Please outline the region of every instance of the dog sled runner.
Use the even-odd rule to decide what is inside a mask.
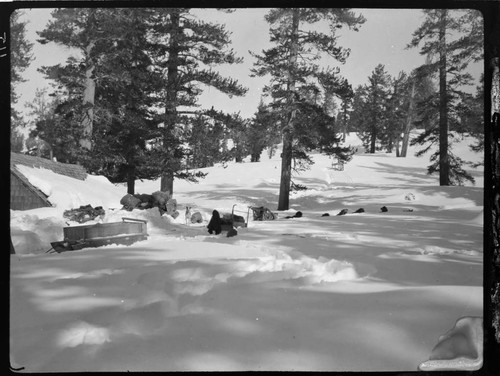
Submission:
[[[129,245],[139,241],[147,239],[147,221],[133,218],[122,218],[122,222],[115,222],[90,225],[63,227],[64,241],[52,242],[51,245],[55,252],[60,252],[76,250],[89,247],[98,247],[110,244],[118,244]]]

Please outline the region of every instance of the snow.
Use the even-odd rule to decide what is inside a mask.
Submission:
[[[10,357],[12,366],[30,372],[115,371],[293,371],[411,371],[428,365],[438,368],[434,348],[459,349],[455,363],[448,361],[447,367],[478,366],[481,360],[464,357],[463,346],[437,345],[462,317],[470,328],[483,314],[482,270],[483,266],[483,184],[481,168],[469,170],[476,178],[476,186],[439,187],[437,176],[426,175],[427,158],[415,158],[411,147],[408,158],[397,158],[392,154],[356,154],[343,171],[332,170],[330,158],[314,154],[315,166],[295,180],[311,189],[291,195],[291,209],[280,213],[276,221],[257,222],[250,217],[248,228],[238,228],[238,236],[211,235],[205,230],[213,210],[230,213],[234,204],[235,213],[247,217],[247,205],[266,206],[276,212],[280,169],[279,150],[271,160],[264,152],[259,163],[231,163],[203,170],[210,174],[198,184],[176,180],[174,188],[180,214],[176,219],[160,214],[157,209],[122,211],[119,201],[126,193],[126,186],[113,184],[100,176],[90,176],[83,182],[43,170],[19,166],[28,179],[45,191],[54,207],[11,212],[11,233],[16,253],[10,257]],[[88,204],[106,209],[102,222],[115,222],[126,216],[147,220],[149,238],[129,246],[113,245],[61,253],[48,253],[50,242],[62,240],[62,228],[72,224],[61,216],[64,210]],[[479,162],[483,156],[467,151],[471,140],[465,137],[454,152]],[[185,225],[184,206],[201,213],[205,223]],[[136,193],[151,193],[159,189],[159,181],[137,181]],[[345,143],[361,145],[355,135],[350,134]],[[300,210],[303,218],[284,219]],[[349,209],[346,215],[336,216],[343,209]],[[363,207],[365,213],[353,213]]]

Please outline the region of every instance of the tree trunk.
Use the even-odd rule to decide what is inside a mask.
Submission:
[[[174,176],[172,172],[168,173],[164,173],[161,178],[160,189],[163,192],[169,192],[172,197],[173,193],[173,188]]]
[[[127,175],[127,193],[133,195],[135,192],[135,169],[134,167],[130,167],[128,172]]]
[[[87,107],[86,113],[82,121],[83,133],[82,139],[80,141],[80,145],[87,150],[91,150],[91,141],[93,129],[94,108],[95,88],[95,82],[92,76],[94,69],[94,67],[91,61],[90,56],[91,51],[94,45],[94,42],[91,42],[86,48],[86,54],[87,68],[85,74],[85,87],[83,95],[83,103],[85,107]]]
[[[388,153],[392,153],[392,152],[394,145],[394,140],[393,136],[390,136],[387,147],[387,151]]]
[[[290,42],[289,73],[287,88],[289,93],[287,101],[287,108],[289,112],[288,117],[288,121],[283,130],[283,140],[282,163],[281,171],[280,190],[278,204],[278,210],[289,210],[289,199],[291,184],[292,151],[293,137],[292,131],[295,118],[294,99],[296,78],[295,77],[295,66],[297,61],[298,49],[299,11],[298,9],[293,9],[291,31],[292,33]]]
[[[280,190],[278,206],[278,210],[289,210],[289,197],[291,185],[292,158],[292,137],[289,131],[285,131],[283,137],[283,143],[282,158],[281,173]]]
[[[377,130],[375,125],[372,125],[371,135],[370,146],[370,153],[373,154],[375,153],[376,149],[376,144]]]
[[[401,151],[400,157],[406,157],[407,155],[408,146],[409,142],[409,137],[411,129],[414,102],[415,90],[415,79],[413,79],[412,84],[412,89],[410,99],[409,107],[407,117],[406,126],[404,131]]]
[[[446,22],[447,10],[441,10],[441,19],[439,33],[440,56],[439,69],[440,100],[439,111],[439,127],[440,131],[439,144],[439,162],[440,186],[449,186],[449,168],[448,145],[448,138],[447,101],[447,93],[446,70],[447,66],[446,47]]]
[[[170,162],[172,166],[175,165],[174,156],[176,142],[174,133],[177,119],[177,88],[179,57],[179,45],[178,40],[180,32],[180,18],[178,10],[173,10],[170,14],[171,18],[172,28],[170,35],[170,44],[168,50],[167,87],[166,92],[165,115],[165,131],[164,146],[167,150],[168,158],[171,158]],[[173,196],[173,188],[174,172],[170,170],[162,174],[160,184],[160,190],[164,192],[167,191]]]

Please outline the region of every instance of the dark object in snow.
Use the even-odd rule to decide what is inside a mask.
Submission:
[[[52,242],[51,245],[56,252],[60,252],[76,250],[89,247],[98,247],[110,244],[120,244],[129,245],[141,240],[146,240],[148,235],[147,232],[147,221],[133,218],[122,218],[122,222],[102,223],[91,225],[75,226],[63,228],[64,240],[57,242]]]
[[[215,233],[217,235],[221,233],[222,229],[221,224],[221,220],[219,212],[217,210],[213,210],[212,216],[207,227],[208,228],[208,232],[211,234]]]
[[[343,209],[336,215],[338,216],[347,214],[348,210],[349,209]]]
[[[237,231],[234,227],[230,229],[227,234],[227,237],[233,237],[237,235],[238,233]]]
[[[323,213],[321,217],[331,216],[328,214],[330,213],[324,213],[324,215]]]
[[[175,199],[171,199],[171,196],[169,192],[156,191],[152,194],[127,194],[123,196],[120,202],[125,210],[131,211],[135,209],[140,209],[140,210],[153,208],[158,207],[161,216],[165,213],[169,214],[175,219],[179,214],[177,210],[177,202]]]
[[[232,213],[224,213],[221,218],[221,223],[222,231],[228,231],[232,228],[235,227],[246,227],[245,219],[242,216],[236,215]]]
[[[200,212],[196,212],[194,213],[193,213],[190,219],[191,221],[191,223],[201,223],[203,222],[203,218]]]
[[[125,194],[127,195],[123,196],[119,203],[123,205],[123,209],[130,211],[131,211],[139,206],[141,202],[138,198],[131,194]]]
[[[413,209],[405,209],[402,211],[407,212],[413,212]]]
[[[153,206],[159,208],[160,214],[161,215],[163,215],[167,210],[167,203],[171,198],[170,192],[156,191],[152,193],[153,202]]]
[[[284,217],[288,219],[293,218],[300,218],[302,217],[302,213],[301,211],[297,211],[293,216],[290,216]]]
[[[238,204],[234,204],[231,213],[224,213],[221,218],[221,225],[222,231],[228,231],[232,228],[242,227],[246,228],[249,219],[250,207],[246,207],[246,211],[235,209]],[[237,212],[246,213],[246,223],[243,216],[237,215],[234,213]]]
[[[253,219],[258,221],[273,220],[276,218],[275,214],[270,211],[271,210],[263,206],[259,206],[261,207],[250,207],[250,208],[253,212]]]
[[[363,213],[366,211],[362,208],[360,208],[353,213]]]
[[[177,210],[177,201],[174,199],[169,199],[166,204],[166,213],[174,218],[176,218],[179,214],[179,212]]]
[[[381,208],[381,212],[388,212],[388,210],[386,206],[384,206]]]
[[[153,204],[154,200],[152,195],[146,194],[134,194],[134,197],[140,200],[140,202],[138,206],[139,209],[148,209],[153,207]]]
[[[98,217],[104,217],[105,213],[104,209],[100,205],[94,208],[90,205],[86,205],[84,206],[80,206],[79,208],[67,210],[63,212],[63,217],[75,222],[82,223],[92,220]]]

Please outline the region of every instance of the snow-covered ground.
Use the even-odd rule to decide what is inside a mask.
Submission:
[[[176,181],[174,188],[181,215],[176,219],[160,215],[158,209],[122,211],[119,202],[127,189],[91,175],[85,183],[41,170],[24,167],[22,171],[41,187],[57,207],[11,212],[11,234],[17,254],[11,256],[10,297],[10,355],[12,367],[24,367],[25,372],[79,371],[262,370],[354,371],[412,371],[429,359],[439,337],[450,331],[461,317],[483,317],[483,187],[482,169],[470,170],[476,179],[476,186],[438,187],[438,177],[425,174],[428,157],[416,158],[410,149],[409,158],[397,158],[392,154],[357,154],[343,171],[332,170],[329,158],[314,154],[315,166],[295,180],[311,189],[291,195],[291,209],[272,221],[249,221],[248,228],[238,229],[238,236],[209,235],[206,226],[213,210],[230,213],[233,206],[246,218],[248,206],[265,206],[276,212],[280,170],[279,152],[271,160],[264,154],[261,163],[236,163],[205,169],[210,174],[198,184]],[[46,253],[52,241],[62,240],[63,210],[85,205],[103,206],[106,212],[103,222],[115,222],[130,216],[148,220],[148,239],[129,246],[115,245],[61,253]],[[468,150],[469,139],[464,139],[454,152],[466,160],[479,161],[483,157]],[[186,205],[201,213],[205,223],[185,225],[184,209]],[[151,193],[159,189],[159,181],[137,182],[136,193]],[[285,219],[297,211],[304,213],[302,218]],[[346,143],[360,144],[352,134]],[[348,215],[336,216],[341,209],[348,209]],[[352,213],[362,207],[365,213]]]

